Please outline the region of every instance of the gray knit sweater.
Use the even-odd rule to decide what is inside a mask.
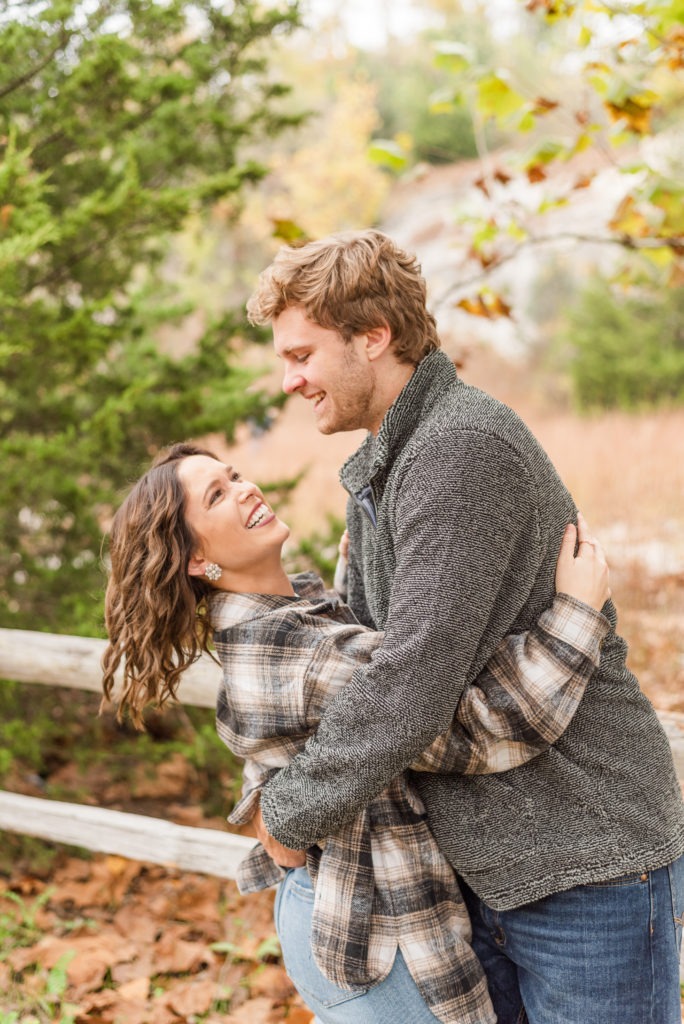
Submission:
[[[266,785],[261,797],[266,828],[284,845],[304,849],[337,830],[378,793],[448,726],[464,686],[475,678],[506,633],[527,630],[552,600],[557,555],[564,526],[576,516],[573,501],[541,447],[515,413],[488,395],[459,381],[448,357],[437,351],[423,360],[387,414],[377,438],[370,436],[344,466],[340,478],[351,495],[348,516],[351,544],[349,601],[360,620],[387,632],[370,665],[360,668],[341,694],[331,704],[303,753]],[[634,675],[625,667],[626,644],[615,632],[616,612],[610,603],[603,609],[613,626],[602,647],[601,663],[569,728],[555,746],[526,765],[501,774],[480,777],[415,775],[432,829],[444,853],[470,886],[493,908],[508,909],[578,884],[665,865],[684,852],[684,810],[668,742]]]

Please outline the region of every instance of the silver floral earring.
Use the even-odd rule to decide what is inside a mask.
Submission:
[[[204,574],[210,581],[214,582],[218,581],[222,574],[222,570],[217,563],[210,562],[206,564]]]

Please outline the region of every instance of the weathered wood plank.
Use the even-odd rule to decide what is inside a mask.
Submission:
[[[0,829],[142,861],[233,879],[240,861],[254,845],[257,840],[216,830],[178,825],[156,818],[76,804],[59,802],[0,791]]]
[[[16,680],[22,682],[66,686],[98,693],[102,692],[101,660],[106,644],[106,640],[84,637],[52,634],[25,630],[0,629],[0,678]],[[205,655],[184,674],[178,693],[182,703],[203,707],[215,708],[216,696],[221,670],[212,659]]]

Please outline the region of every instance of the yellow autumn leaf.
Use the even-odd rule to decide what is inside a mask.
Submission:
[[[629,195],[622,199],[608,225],[612,230],[620,234],[641,237],[648,236],[650,232],[648,223],[642,212],[638,209],[633,197]]]

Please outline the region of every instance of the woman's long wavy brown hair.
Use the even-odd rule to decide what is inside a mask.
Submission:
[[[188,456],[201,455],[217,458],[212,452],[189,443],[178,443],[160,452],[152,467],[139,479],[115,515],[110,532],[111,569],[105,597],[105,619],[109,642],[102,659],[104,704],[112,699],[117,668],[123,660],[122,690],[117,695],[119,721],[127,708],[134,725],[143,729],[143,710],[149,702],[161,707],[175,697],[181,675],[208,647],[211,629],[206,616],[206,599],[213,590],[205,578],[188,576],[188,562],[197,549],[197,541],[185,520],[185,494],[177,473],[179,463]]]

